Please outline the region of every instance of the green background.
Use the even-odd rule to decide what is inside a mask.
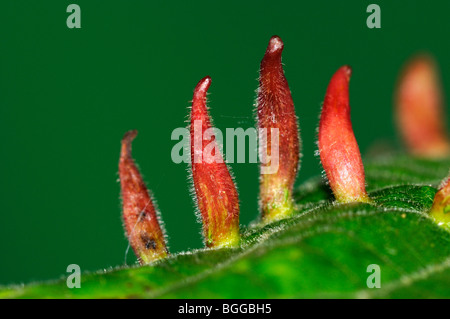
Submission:
[[[450,53],[449,30],[450,1],[312,1],[307,3],[276,1],[172,1],[164,4],[147,1],[73,1],[81,7],[81,29],[67,29],[66,22],[68,1],[30,1],[6,0],[0,4],[0,132],[1,136],[0,179],[0,285],[54,278],[64,274],[68,264],[77,263],[83,271],[101,269],[124,264],[127,243],[122,229],[117,168],[121,137],[128,129],[139,129],[139,135],[134,144],[133,154],[158,202],[169,238],[170,251],[175,252],[202,247],[200,232],[189,191],[186,164],[174,164],[171,160],[171,149],[176,142],[170,138],[173,129],[185,126],[193,88],[202,77],[209,74],[213,79],[209,103],[216,126],[221,129],[254,126],[253,106],[259,65],[269,39],[275,33],[285,41],[283,59],[302,133],[303,151],[302,165],[297,182],[300,183],[321,172],[319,161],[315,155],[316,129],[320,107],[330,77],[339,66],[349,63],[354,69],[350,88],[353,125],[362,153],[366,154],[376,145],[390,144],[395,148],[399,145],[393,125],[392,96],[398,72],[404,62],[413,54],[424,50],[432,53],[440,64],[444,88],[450,93]],[[242,225],[257,219],[258,169],[257,164],[232,164],[240,193]],[[381,29],[368,29],[366,8],[372,2],[381,6]],[[135,261],[131,250],[126,261],[130,265]]]

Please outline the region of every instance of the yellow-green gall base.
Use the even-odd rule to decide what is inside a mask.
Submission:
[[[235,248],[239,247],[240,243],[240,239],[239,226],[235,227],[232,228],[229,233],[222,233],[218,236],[214,236],[210,233],[207,238],[205,243],[208,248]]]
[[[290,216],[294,213],[294,205],[291,194],[290,190],[285,190],[282,194],[284,195],[274,199],[270,202],[263,205],[262,210],[263,211],[262,222],[266,224],[286,218]]]
[[[165,250],[159,250],[161,251],[156,251],[150,254],[147,252],[143,253],[145,252],[139,254],[139,261],[141,265],[146,265],[158,260],[166,258],[168,256],[168,252]]]
[[[442,201],[435,200],[432,207],[430,211],[430,215],[433,220],[440,226],[445,228],[450,231],[450,196],[446,196]]]

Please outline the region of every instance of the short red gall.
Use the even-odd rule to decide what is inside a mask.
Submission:
[[[158,259],[166,257],[168,253],[165,240],[164,232],[160,224],[159,218],[156,206],[131,155],[131,143],[138,133],[134,130],[126,133],[123,137],[119,165],[119,171],[123,211],[122,215],[127,236],[130,244],[141,264],[147,264]]]

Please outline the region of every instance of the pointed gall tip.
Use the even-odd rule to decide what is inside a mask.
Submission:
[[[206,93],[210,86],[212,81],[210,76],[207,76],[205,77],[199,81],[194,90],[195,94],[206,94]]]
[[[206,103],[207,97],[207,92],[211,84],[211,76],[206,76],[199,81],[195,87],[193,96],[191,112],[191,122],[196,120],[200,120],[204,121],[205,126],[209,123],[208,114]]]
[[[424,53],[422,53],[417,55],[410,59],[408,63],[409,65],[409,69],[412,70],[420,70],[425,73],[426,72],[432,72],[430,71],[436,72],[436,63],[434,59],[431,55]]]
[[[132,142],[135,138],[137,136],[138,132],[137,130],[131,130],[127,132],[126,132],[123,137],[122,140],[121,160],[122,160],[128,157],[131,157],[131,146]]]
[[[135,138],[137,136],[138,132],[137,130],[131,130],[127,132],[126,132],[123,137],[122,139],[122,143],[126,144],[130,144]]]
[[[270,40],[261,63],[261,72],[267,71],[274,68],[282,68],[281,63],[281,58],[284,45],[280,37],[274,35]]]
[[[338,80],[347,82],[347,84],[350,80],[352,73],[352,69],[349,65],[345,65],[341,67],[340,67],[333,76],[334,82]]]
[[[341,67],[342,72],[345,74],[348,81],[350,80],[352,74],[352,70],[351,66],[347,65],[345,65]]]
[[[266,53],[267,54],[281,53],[284,47],[284,43],[283,42],[279,36],[273,35],[275,36],[272,36],[269,42]]]

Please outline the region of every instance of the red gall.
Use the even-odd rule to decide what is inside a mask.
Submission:
[[[336,200],[343,203],[354,202],[370,202],[365,187],[365,176],[364,169],[358,145],[354,134],[350,117],[349,92],[349,82],[352,72],[350,66],[343,66],[333,75],[327,89],[320,118],[318,143],[321,162]]]
[[[409,152],[419,157],[434,158],[447,157],[450,153],[450,145],[446,129],[442,95],[439,78],[435,63],[429,56],[418,56],[409,61],[404,69],[400,78],[396,92],[395,102],[396,106],[396,120],[398,129],[405,144]]]
[[[119,164],[119,171],[123,211],[122,215],[127,236],[130,244],[141,264],[147,264],[155,260],[166,257],[168,253],[165,240],[164,232],[160,224],[158,211],[152,197],[149,193],[138,169],[135,164],[131,154],[131,144],[133,140],[137,135],[137,131],[133,130],[126,133],[122,140],[121,152]]]
[[[299,167],[300,147],[299,130],[292,97],[284,72],[281,59],[284,45],[280,37],[274,35],[270,40],[264,56],[260,65],[260,74],[257,101],[257,115],[259,132],[265,132],[265,136],[260,138],[259,148],[260,158],[262,162],[260,170],[260,208],[264,222],[269,222],[287,217],[293,213],[294,209],[292,194],[295,181]],[[271,161],[278,161],[276,171],[267,171],[269,156]]]
[[[232,247],[237,247],[240,241],[239,226],[239,205],[238,194],[232,177],[220,151],[219,145],[212,130],[213,128],[206,104],[206,95],[212,79],[208,76],[199,81],[195,89],[192,104],[190,123],[191,153],[191,161],[192,177],[198,210],[202,219],[204,239],[206,246],[211,248]]]

